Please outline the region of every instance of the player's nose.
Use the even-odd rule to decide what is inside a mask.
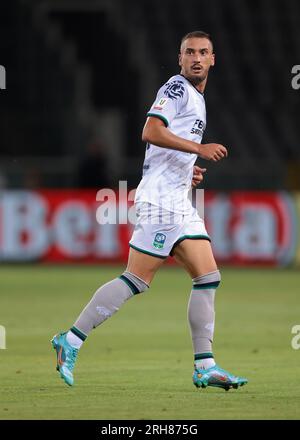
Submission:
[[[194,62],[200,62],[202,58],[201,54],[197,52],[195,52],[194,55]]]

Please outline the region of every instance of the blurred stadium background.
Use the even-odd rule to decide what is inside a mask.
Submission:
[[[207,1],[179,0],[17,0],[0,4],[0,64],[6,68],[6,90],[0,90],[0,323],[7,328],[7,347],[0,372],[2,392],[0,418],[272,418],[299,418],[299,384],[295,370],[300,365],[290,344],[292,326],[298,324],[300,247],[299,240],[300,210],[300,89],[292,88],[292,67],[300,64],[300,3],[296,0],[211,0]],[[127,258],[131,225],[99,225],[96,221],[96,191],[104,187],[118,188],[120,179],[128,182],[128,189],[135,188],[141,176],[145,147],[140,139],[146,113],[160,85],[178,71],[177,56],[180,39],[187,32],[200,29],[210,33],[214,41],[217,62],[210,75],[206,95],[208,123],[203,142],[219,142],[229,147],[229,158],[217,164],[205,163],[205,217],[217,260],[221,264],[223,281],[218,300],[217,353],[224,365],[250,378],[248,388],[234,400],[214,390],[202,395],[200,413],[198,396],[190,388],[192,356],[186,318],[186,306],[190,285],[189,278],[173,267],[165,268],[155,280],[149,297],[139,299],[102,328],[102,338],[95,332],[93,344],[87,344],[78,369],[78,389],[71,396],[57,380],[48,339],[59,329],[68,328],[98,285],[119,274]],[[172,319],[166,321],[164,311],[172,306]],[[120,370],[124,373],[120,384],[114,381]],[[118,202],[127,209],[122,196]]]
[[[208,125],[204,142],[216,141],[229,147],[229,159],[219,164],[208,164],[204,187],[212,192],[208,193],[207,220],[216,247],[216,254],[220,261],[289,264],[297,261],[297,239],[300,180],[299,116],[300,110],[299,91],[292,88],[292,68],[299,62],[300,38],[300,7],[298,1],[244,0],[197,2],[164,1],[48,0],[42,1],[20,0],[2,4],[0,19],[0,63],[6,68],[6,90],[0,90],[1,147],[0,151],[1,227],[0,257],[2,261],[49,259],[107,259],[114,261],[126,259],[126,241],[131,231],[107,229],[96,242],[90,236],[97,234],[93,226],[95,190],[88,196],[74,191],[89,188],[118,187],[118,180],[127,180],[129,188],[135,188],[139,182],[144,154],[141,132],[147,111],[159,86],[178,70],[177,56],[180,37],[190,30],[203,29],[209,32],[214,40],[217,63],[210,76],[206,94]],[[64,240],[69,251],[63,252],[53,249],[55,237],[64,237],[71,221],[73,229]],[[108,242],[116,233],[120,237],[110,245],[103,242],[106,236]]]

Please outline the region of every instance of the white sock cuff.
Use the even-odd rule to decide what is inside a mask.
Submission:
[[[192,279],[193,284],[198,284],[196,285],[203,284],[216,282],[220,282],[221,280],[221,275],[219,270],[215,270],[217,271],[210,272],[204,275],[202,275]]]

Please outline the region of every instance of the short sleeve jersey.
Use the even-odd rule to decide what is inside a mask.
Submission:
[[[194,164],[197,158],[196,154],[160,147],[147,142],[143,171],[143,177],[136,191],[135,202],[147,202],[159,206],[167,210],[183,214],[187,212],[190,206],[188,195],[191,185]],[[159,117],[171,132],[178,136],[195,142],[200,143],[206,126],[206,112],[204,96],[183,76],[179,74],[172,77],[159,89],[155,101],[146,116]]]

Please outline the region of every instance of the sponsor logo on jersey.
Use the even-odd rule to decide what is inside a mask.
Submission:
[[[167,104],[168,100],[168,98],[162,98],[155,104],[154,109],[157,110],[162,110],[165,105]]]
[[[158,249],[162,249],[164,246],[166,238],[166,235],[162,233],[157,233],[155,236],[153,243],[153,246]]]
[[[203,135],[205,129],[205,125],[204,121],[200,120],[201,119],[196,119],[196,121],[194,123],[190,133],[193,134],[200,135],[198,136]]]
[[[184,88],[183,81],[177,80],[175,80],[165,85],[167,86],[164,92],[164,94],[173,100],[174,99],[182,98],[185,90]]]

